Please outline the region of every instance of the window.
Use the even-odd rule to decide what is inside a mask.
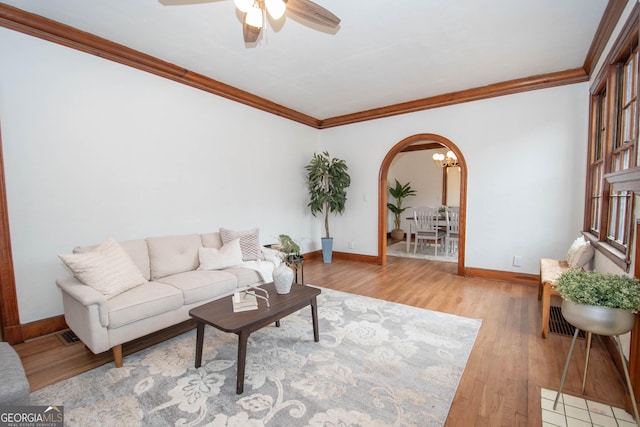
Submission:
[[[627,60],[622,69],[616,73],[616,81],[620,94],[620,101],[618,118],[619,126],[618,137],[613,140],[612,160],[611,171],[616,172],[625,170],[637,165],[635,155],[637,128],[636,112],[637,102],[636,90],[637,72],[637,58],[638,54],[636,49]],[[607,241],[616,248],[626,253],[628,246],[632,213],[631,209],[633,192],[627,191],[610,191],[610,207],[609,224],[607,230]]]
[[[629,261],[629,244],[631,233],[633,209],[633,191],[614,191],[605,179],[605,175],[624,171],[639,165],[637,144],[638,126],[638,104],[637,99],[638,83],[638,47],[634,37],[629,37],[629,41],[621,44],[617,55],[596,79],[592,90],[590,110],[590,134],[587,176],[587,188],[585,229],[600,248],[609,247],[616,251],[606,251],[612,259],[622,266],[627,266]]]
[[[589,173],[591,180],[590,230],[594,235],[598,235],[600,231],[600,226],[603,184],[604,156],[604,151],[606,127],[606,93],[604,92],[592,98],[592,108],[596,110],[592,113],[593,121],[592,129],[593,135],[593,142],[590,150]]]

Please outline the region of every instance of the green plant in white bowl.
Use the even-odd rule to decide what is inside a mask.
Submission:
[[[560,275],[556,283],[556,288],[563,297],[562,308],[562,315],[575,329],[573,337],[553,407],[555,409],[562,391],[572,353],[580,330],[588,332],[587,350],[582,387],[582,391],[584,395],[592,334],[608,336],[613,336],[617,344],[634,411],[635,419],[640,419],[636,402],[622,348],[622,344],[619,336],[630,331],[633,327],[635,320],[635,314],[640,308],[640,286],[637,279],[624,275],[603,274],[575,269],[570,269]]]
[[[579,304],[620,309],[636,312],[640,309],[640,284],[637,279],[625,275],[605,274],[574,269],[570,269],[560,275],[556,284],[556,288],[564,299]]]

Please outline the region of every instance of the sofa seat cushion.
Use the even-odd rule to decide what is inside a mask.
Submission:
[[[181,308],[184,303],[182,292],[174,287],[164,283],[158,282],[149,282],[144,284],[123,293],[109,300],[108,303],[109,329],[113,329],[141,320]]]
[[[236,266],[224,269],[224,272],[232,273],[237,279],[237,288],[243,288],[250,285],[257,285],[263,283],[261,275],[255,270],[250,269]]]
[[[195,270],[164,277],[159,280],[176,288],[183,294],[184,304],[187,305],[207,300],[232,293],[237,287],[238,281],[237,277],[230,272],[222,270],[213,270],[209,271],[203,270]]]

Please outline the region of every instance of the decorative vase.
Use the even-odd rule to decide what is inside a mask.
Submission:
[[[321,237],[322,246],[323,262],[326,263],[330,263],[332,262],[332,258],[333,238],[331,237],[327,238],[323,237],[322,239]]]
[[[274,269],[273,274],[273,279],[277,295],[278,294],[288,294],[291,289],[293,281],[293,275],[294,273],[292,269],[284,263],[282,263]]]
[[[605,336],[621,335],[631,330],[634,324],[635,315],[632,311],[606,307],[581,304],[566,300],[563,300],[561,310],[564,317],[570,324],[582,330]]]

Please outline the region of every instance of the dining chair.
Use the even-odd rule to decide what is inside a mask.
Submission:
[[[415,212],[420,211],[430,211],[438,208],[431,206],[415,206],[408,208],[406,216],[406,220],[408,220],[409,231],[406,234],[406,252],[409,253],[410,251],[410,246],[414,236],[415,232],[415,221],[414,216]]]
[[[422,244],[421,241],[427,241],[427,243],[433,241],[435,249],[435,256],[437,256],[438,248],[441,242],[444,244],[446,232],[440,229],[439,222],[439,213],[437,209],[431,210],[414,210],[415,241],[413,253],[416,253],[417,247],[419,243]]]
[[[446,222],[447,222],[445,242],[445,247],[447,255],[452,255],[456,254],[458,250],[459,236],[460,233],[459,228],[459,208],[447,208]]]

